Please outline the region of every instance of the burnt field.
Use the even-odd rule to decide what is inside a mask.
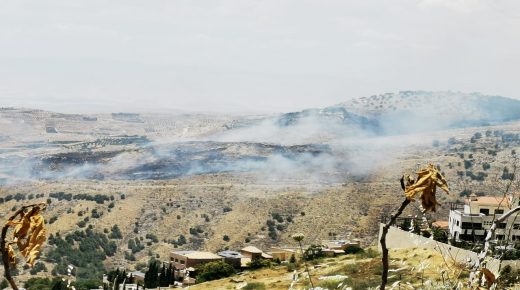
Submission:
[[[271,170],[274,165],[290,171],[305,168],[316,171],[325,170],[330,168],[323,168],[323,160],[329,160],[335,154],[329,146],[311,144],[303,145],[285,146],[273,144],[242,142],[185,142],[162,144],[147,143],[115,146],[106,146],[96,149],[82,149],[76,150],[65,148],[54,153],[46,152],[25,158],[14,154],[11,159],[6,158],[2,165],[2,171],[4,175],[22,179],[30,179],[51,180],[64,178],[95,179],[149,180],[168,179],[191,175],[227,172],[242,172]],[[326,166],[341,167],[340,162],[334,163]],[[76,144],[73,148],[79,148]]]

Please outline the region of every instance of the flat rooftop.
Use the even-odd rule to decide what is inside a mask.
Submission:
[[[217,260],[218,259],[222,259],[222,257],[210,252],[198,251],[194,251],[189,250],[185,251],[173,251],[172,254],[174,254],[186,257],[189,259],[213,259]]]

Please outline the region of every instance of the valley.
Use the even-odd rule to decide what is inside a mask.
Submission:
[[[0,123],[6,128],[0,134],[0,217],[5,220],[19,207],[27,203],[46,202],[48,206],[45,212],[49,233],[66,241],[73,241],[77,236],[98,234],[104,246],[101,264],[85,263],[78,267],[78,279],[97,279],[104,269],[124,268],[132,271],[144,269],[151,257],[166,261],[174,249],[216,251],[224,249],[236,250],[248,245],[266,249],[272,246],[295,247],[292,234],[303,233],[310,244],[329,239],[358,239],[364,247],[374,245],[381,217],[395,208],[403,197],[398,180],[405,173],[409,173],[430,162],[440,166],[450,185],[451,195],[437,194],[442,207],[430,216],[431,220],[446,220],[450,202],[461,201],[468,193],[499,195],[510,180],[503,174],[515,171],[520,141],[520,117],[514,115],[518,101],[489,98],[484,100],[497,102],[493,108],[471,107],[480,96],[474,96],[466,103],[463,94],[455,104],[466,108],[461,111],[449,106],[430,109],[436,101],[450,99],[450,93],[440,98],[419,92],[412,98],[407,92],[391,96],[400,101],[388,102],[389,96],[360,100],[322,109],[268,116],[116,114],[69,115],[29,109],[0,108]],[[32,276],[65,275],[67,265],[80,258],[61,253],[57,261],[58,238],[45,246],[41,260],[47,270],[33,274],[20,266],[18,279],[24,280]],[[419,209],[414,205],[405,214],[418,215]],[[474,121],[467,116],[487,116]],[[75,241],[72,248],[81,246],[81,241]],[[417,107],[418,99],[426,105]]]

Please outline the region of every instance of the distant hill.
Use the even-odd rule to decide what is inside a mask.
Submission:
[[[414,133],[424,131],[432,131],[456,128],[487,126],[520,119],[520,100],[496,96],[487,96],[476,93],[436,92],[414,91],[402,91],[398,93],[388,93],[366,97],[358,98],[336,105],[319,109],[314,108],[301,111],[282,114],[278,116],[265,118],[263,124],[270,122],[272,126],[281,129],[296,128],[303,129],[301,133],[308,134],[318,133],[339,136],[352,136],[353,133],[373,135],[394,135]],[[240,128],[257,125],[263,122],[250,122],[233,126]]]
[[[412,133],[425,130],[440,130],[454,128],[485,126],[520,119],[520,100],[496,96],[487,96],[476,93],[435,92],[415,91],[402,91],[398,93],[389,93],[356,99],[334,106],[334,108],[342,108],[356,114],[372,120],[379,125],[380,133],[390,134]]]

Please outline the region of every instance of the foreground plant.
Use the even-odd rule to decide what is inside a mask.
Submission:
[[[302,234],[300,233],[292,235],[294,236],[291,237],[300,244],[299,245],[302,255],[303,255],[304,251],[303,252],[302,242],[305,236]],[[312,288],[314,288],[311,275],[306,262],[304,258],[304,265],[309,278],[309,282],[310,282]]]
[[[397,211],[392,214],[389,221],[383,226],[380,242],[382,251],[382,262],[383,268],[380,289],[384,290],[388,281],[389,260],[388,253],[388,249],[386,245],[386,236],[390,227],[394,224],[396,220],[402,213],[407,206],[419,195],[423,213],[430,211],[436,211],[436,206],[440,204],[436,201],[436,190],[438,186],[447,193],[449,194],[449,188],[445,179],[435,166],[430,163],[427,167],[421,170],[416,173],[417,177],[415,179],[408,175],[401,178],[400,182],[406,198],[405,199],[397,210]]]
[[[11,267],[16,267],[18,263],[15,248],[24,257],[27,264],[31,267],[33,267],[41,251],[42,246],[46,239],[46,234],[45,223],[41,212],[47,208],[45,203],[24,206],[15,212],[8,220],[2,228],[0,246],[4,268],[4,275],[13,290],[19,290],[11,275]],[[9,229],[13,229],[12,240],[7,241],[7,234]]]

